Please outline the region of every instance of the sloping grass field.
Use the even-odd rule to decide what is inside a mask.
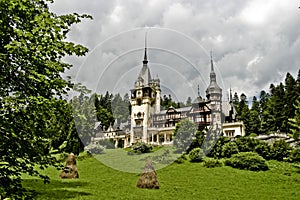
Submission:
[[[91,157],[81,160],[77,160],[77,165],[79,173],[79,179],[69,180],[63,180],[59,178],[60,171],[53,168],[46,169],[44,173],[50,176],[51,180],[50,184],[45,184],[40,180],[25,175],[23,185],[28,189],[35,190],[35,199],[131,199],[149,199],[153,200],[157,199],[161,200],[170,199],[274,199],[300,199],[300,165],[275,161],[268,161],[270,170],[262,172],[255,172],[236,169],[226,166],[211,168],[204,167],[202,163],[191,163],[187,161],[181,164],[174,163],[157,171],[158,178],[160,185],[160,189],[156,190],[140,189],[135,186],[139,178],[139,174],[118,171],[106,166],[93,157]]]

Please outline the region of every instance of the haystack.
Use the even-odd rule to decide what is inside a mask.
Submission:
[[[154,168],[152,161],[148,160],[145,166],[144,171],[141,175],[137,183],[137,187],[140,188],[155,189],[159,189],[159,183],[157,178],[157,174]]]
[[[79,178],[78,170],[76,164],[76,159],[74,154],[72,152],[70,155],[69,153],[68,159],[67,157],[65,168],[64,166],[63,170],[60,175],[61,178],[70,178],[68,179],[75,178]]]

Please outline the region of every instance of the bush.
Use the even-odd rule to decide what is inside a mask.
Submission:
[[[106,139],[104,140],[100,140],[99,139],[98,144],[102,146],[106,149],[115,149],[115,145],[114,145],[113,141],[109,140],[110,139]]]
[[[189,156],[189,157],[192,163],[193,162],[201,162],[203,160],[204,154],[202,149],[200,148],[194,148],[194,149],[190,151]]]
[[[197,127],[194,123],[187,119],[183,119],[185,120],[181,120],[176,126],[174,132],[173,145],[177,148],[177,152],[182,153],[182,152],[186,152],[193,141],[194,137],[196,137],[197,129]]]
[[[219,167],[223,166],[222,165],[222,162],[220,160],[206,157],[204,160],[204,165],[203,163],[204,167],[210,168]]]
[[[85,149],[88,153],[93,154],[101,154],[103,152],[104,148],[104,147],[98,144],[89,144],[89,145],[85,147]]]
[[[254,171],[263,171],[268,170],[268,167],[264,158],[260,156],[256,153],[252,152],[242,152],[234,155],[230,158],[225,161],[225,165],[230,166],[234,168],[243,169]]]
[[[184,163],[187,159],[185,155],[187,154],[183,154],[175,160],[175,163],[180,164]]]
[[[239,152],[237,144],[233,142],[229,142],[229,143],[224,144],[222,148],[222,157],[230,158],[233,154],[237,154]]]
[[[272,147],[271,154],[271,158],[275,160],[282,161],[284,160],[282,159],[289,157],[290,151],[292,149],[289,145],[288,143],[287,143],[283,140],[277,140],[279,141],[275,141]]]
[[[300,162],[300,150],[298,147],[297,149],[293,149],[290,154],[288,158],[288,161],[291,162]]]
[[[255,152],[257,153],[265,159],[269,160],[270,158],[271,160],[271,152],[272,146],[265,142],[260,142],[255,148]]]
[[[148,153],[152,150],[152,146],[148,144],[140,142],[139,142],[135,144],[131,147],[132,149],[135,153]]]
[[[192,149],[196,148],[200,147],[199,148],[202,146],[204,139],[204,134],[202,132],[198,131],[197,130],[195,137],[186,151],[187,155]]]
[[[259,144],[259,140],[249,137],[245,137],[244,136],[237,138],[235,141],[236,145],[237,144],[239,152],[249,152],[253,151],[253,152],[255,151],[255,147]]]
[[[219,138],[213,148],[212,151],[207,154],[207,156],[217,158],[222,158],[222,149],[223,145],[231,141],[230,140],[228,137],[226,137],[223,136]]]

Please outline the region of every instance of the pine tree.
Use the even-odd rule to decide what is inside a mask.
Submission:
[[[293,118],[295,114],[294,107],[291,105],[294,105],[296,100],[298,96],[299,91],[296,89],[298,88],[296,82],[296,81],[293,76],[289,73],[287,73],[285,80],[285,86],[284,103],[284,108],[283,113],[284,117],[283,126],[286,131],[289,132],[289,125],[288,120],[289,118]]]
[[[289,123],[291,127],[291,131],[294,139],[299,140],[300,138],[300,98],[298,98],[295,103],[294,106],[295,110],[295,114],[294,118],[289,119]]]
[[[249,135],[251,130],[249,122],[249,115],[250,115],[247,99],[246,95],[243,92],[240,97],[240,102],[239,102],[237,111],[239,120],[244,122],[246,130],[246,134]]]
[[[260,134],[260,127],[261,123],[260,116],[260,107],[259,102],[258,102],[256,97],[254,95],[252,102],[252,107],[250,111],[249,112],[248,127],[248,131],[247,129],[248,134],[254,133],[256,134]]]
[[[186,102],[186,106],[191,106],[192,105],[192,101],[191,97],[188,97]]]
[[[236,91],[233,97],[233,104],[237,110],[237,108],[239,103],[239,98],[237,93]]]

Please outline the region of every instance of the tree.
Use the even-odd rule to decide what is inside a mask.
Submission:
[[[255,134],[259,134],[260,132],[260,127],[261,123],[260,118],[260,109],[259,102],[258,102],[256,97],[254,95],[252,102],[252,107],[249,112],[248,127],[248,131],[247,129],[248,134],[255,133]]]
[[[180,106],[180,103],[177,103],[173,101],[171,95],[169,94],[168,96],[166,95],[165,94],[161,100],[161,106],[165,108],[163,109],[167,109],[172,106],[172,107],[177,108]]]
[[[296,81],[293,76],[289,73],[287,73],[285,80],[285,85],[284,101],[284,106],[283,113],[284,117],[283,126],[285,128],[286,132],[289,132],[290,126],[288,122],[289,120],[287,119],[292,118],[293,118],[295,114],[294,106],[291,105],[294,105],[296,100],[299,95],[299,91],[297,90],[297,86]]]
[[[72,24],[79,23],[82,18],[90,17],[86,15],[70,14],[59,16],[49,11],[48,5],[45,0],[0,0],[0,10],[1,14],[0,21],[0,128],[0,190],[1,198],[8,197],[14,199],[25,198],[26,194],[21,183],[21,174],[24,173],[34,176],[39,176],[47,183],[48,177],[41,174],[36,167],[43,169],[48,166],[56,164],[56,159],[51,156],[50,151],[51,141],[56,134],[62,130],[55,122],[59,122],[64,116],[59,112],[65,105],[65,101],[61,100],[68,90],[72,87],[70,82],[62,78],[61,74],[72,66],[63,62],[62,59],[65,55],[73,55],[82,56],[86,54],[87,48],[65,40]]]
[[[237,111],[239,118],[239,120],[243,121],[245,124],[246,130],[246,134],[248,135],[252,132],[248,132],[251,130],[249,123],[249,109],[246,95],[243,92],[240,97],[240,102],[239,102]]]
[[[116,122],[118,125],[122,122],[126,122],[128,119],[129,114],[130,116],[129,109],[129,104],[130,106],[129,98],[128,94],[125,95],[123,100],[119,93],[115,95],[114,96],[112,100],[112,109],[113,115],[116,120]]]
[[[239,105],[239,98],[237,92],[235,92],[234,95],[233,99],[233,103],[236,109],[237,109],[238,103]]]
[[[292,135],[294,139],[299,140],[300,138],[300,98],[298,98],[298,99],[294,105],[295,110],[295,114],[294,118],[290,118],[289,121],[290,126],[291,124],[291,129]]]
[[[101,122],[104,128],[105,129],[106,129],[111,125],[113,125],[115,120],[114,117],[112,109],[111,100],[113,97],[113,95],[106,92],[105,96],[101,95],[94,94],[96,112],[97,120]]]
[[[72,105],[73,109],[72,110],[77,132],[81,140],[82,144],[86,146],[91,143],[91,137],[93,137],[94,133],[94,128],[96,120],[96,112],[94,100],[94,96],[89,97],[84,95],[82,100],[79,99],[81,98],[78,98],[83,95],[79,95],[79,97],[77,97],[75,96],[72,100]]]
[[[190,96],[189,96],[186,101],[186,106],[191,106],[192,104],[192,100]]]
[[[183,119],[185,120],[182,120],[177,124],[175,129],[174,132],[174,137],[175,137],[174,141],[174,145],[178,150],[180,152],[184,152],[188,149],[196,135],[197,131],[197,127],[194,123],[187,119]]]

